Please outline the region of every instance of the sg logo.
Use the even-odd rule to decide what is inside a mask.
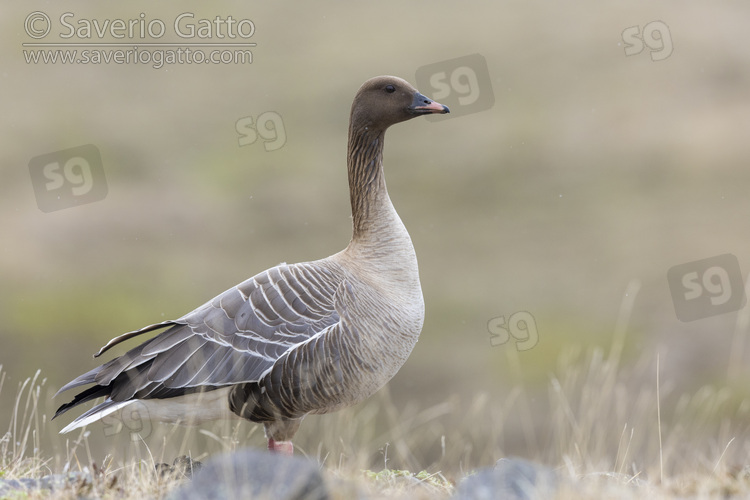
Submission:
[[[85,145],[35,157],[30,160],[29,167],[32,184],[39,209],[46,213],[96,201],[102,200],[106,196],[108,191],[100,154],[98,149],[93,145]]]
[[[676,314],[681,321],[686,322],[738,310],[745,306],[746,300],[743,281],[737,258],[730,253],[714,257],[676,266],[669,269],[667,276]]]
[[[660,61],[669,57],[673,51],[673,46],[669,29],[667,25],[661,21],[654,21],[645,25],[641,34],[639,26],[633,26],[625,29],[622,33],[622,39],[625,44],[625,55],[630,56],[640,54],[644,48],[644,44],[650,50],[650,54],[652,61]]]
[[[464,115],[489,109],[494,105],[494,97],[486,59],[478,53],[420,67],[416,73],[416,79],[417,87],[427,96],[448,106],[451,110],[451,114],[438,117],[431,115],[426,115],[428,120],[444,119]]]
[[[259,135],[262,138],[265,151],[272,151],[277,150],[284,146],[286,142],[286,135],[285,130],[281,116],[277,113],[272,111],[267,111],[259,115],[255,124],[252,116],[241,118],[236,122],[236,130],[239,135],[238,142],[240,147],[253,144],[257,141]]]
[[[101,421],[103,425],[104,435],[108,437],[118,434],[123,431],[129,432],[130,441],[137,441],[150,436],[152,429],[148,410],[144,404],[139,401],[136,401],[125,406],[119,410],[102,417]]]
[[[512,336],[516,341],[516,350],[521,351],[528,350],[536,346],[538,342],[538,333],[535,321],[532,315],[526,311],[520,311],[511,315],[508,319],[507,326],[504,316],[497,317],[490,320],[488,324],[488,330],[490,334],[490,342],[492,346],[502,345],[508,342]]]

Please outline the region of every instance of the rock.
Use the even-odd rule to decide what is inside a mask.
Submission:
[[[6,480],[0,479],[0,497],[4,497],[14,491],[26,491],[33,488],[26,487],[28,486],[20,479]]]
[[[558,481],[556,473],[551,468],[522,459],[512,458],[504,458],[497,461],[494,469],[485,468],[472,475],[467,477],[460,483],[452,500],[531,500],[552,498],[556,490]]]
[[[154,466],[157,476],[162,477],[169,477],[173,472],[173,467],[166,463],[158,463]]]
[[[189,457],[184,455],[175,458],[172,465],[164,463],[159,463],[155,464],[155,472],[161,477],[185,478],[189,479],[201,469],[202,463],[198,461],[194,461]]]
[[[316,463],[302,458],[284,456],[263,451],[249,449],[214,457],[206,462],[190,483],[183,485],[172,493],[169,498],[175,500],[196,500],[200,499],[219,500],[243,498],[283,500],[328,500],[329,496],[325,487],[323,478]]]
[[[0,479],[0,497],[10,496],[11,492],[16,492],[20,493],[44,490],[59,490],[73,484],[90,484],[92,480],[90,474],[82,472],[78,473],[48,475],[39,479],[31,478],[23,478],[8,480]]]
[[[176,458],[173,462],[173,473],[181,475],[188,478],[192,478],[194,474],[196,474],[200,471],[202,467],[202,463],[198,461],[193,461],[190,457],[186,456],[181,456]]]

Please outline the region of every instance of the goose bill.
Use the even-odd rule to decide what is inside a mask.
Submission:
[[[417,114],[429,114],[438,113],[443,114],[451,112],[448,107],[430,99],[418,92],[414,97],[410,110]]]

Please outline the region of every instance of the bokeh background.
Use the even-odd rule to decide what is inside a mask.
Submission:
[[[726,254],[737,256],[743,279],[750,266],[750,140],[750,5],[742,2],[551,2],[538,0],[476,3],[437,2],[189,3],[60,4],[48,2],[6,4],[0,13],[2,129],[0,204],[0,358],[5,379],[0,398],[0,433],[7,427],[18,385],[41,368],[47,416],[69,395],[51,400],[59,386],[98,363],[90,356],[111,337],[144,325],[178,317],[249,276],[276,264],[324,258],[347,245],[351,227],[345,163],[347,121],[352,98],[362,81],[379,74],[401,75],[429,96],[439,90],[416,80],[417,71],[470,55],[480,54],[490,79],[478,82],[482,110],[408,122],[388,131],[385,162],[389,191],[417,249],[426,304],[425,328],[412,357],[388,387],[395,408],[435,408],[447,400],[456,403],[439,418],[461,422],[477,399],[504,409],[500,437],[476,431],[476,441],[500,439],[505,453],[532,457],[547,447],[550,377],[559,372],[561,354],[610,349],[620,317],[623,365],[634,385],[624,395],[636,399],[643,385],[655,387],[659,358],[662,414],[671,419],[681,398],[708,387],[732,392],[716,419],[705,421],[705,435],[714,437],[727,418],[740,430],[748,422],[747,309],[719,314],[684,323],[677,318],[666,272],[674,266]],[[24,32],[24,19],[36,9],[50,16],[53,28],[44,42],[61,42],[60,14],[72,12],[70,20],[163,19],[169,31],[159,42],[179,42],[170,25],[179,14],[253,20],[253,64],[98,64],[26,63],[23,44],[36,41]],[[34,157],[92,143],[100,152],[108,191],[102,200],[45,213],[39,209],[28,166]],[[499,344],[496,327],[519,311],[528,313],[539,340],[531,349],[519,350],[517,338]],[[641,33],[655,22],[641,52],[628,57],[623,33]],[[245,146],[237,123],[257,123],[265,112],[267,129]],[[94,425],[90,436],[95,456],[108,452],[109,439]],[[72,419],[67,415],[47,425],[50,436]],[[505,404],[520,386],[524,392],[524,405]],[[51,438],[43,445],[58,454],[62,445]],[[746,454],[739,438],[731,452]],[[462,93],[456,86],[446,102]],[[226,42],[215,38],[190,42]]]

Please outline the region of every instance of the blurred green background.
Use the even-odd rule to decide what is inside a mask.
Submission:
[[[41,368],[50,392],[97,363],[90,356],[115,335],[184,314],[229,287],[276,263],[318,259],[345,247],[351,230],[345,159],[348,113],[354,93],[363,81],[378,74],[396,74],[414,83],[419,67],[478,53],[486,60],[494,103],[489,110],[431,121],[419,119],[392,128],[387,135],[385,165],[390,195],[411,235],[418,255],[426,306],[425,328],[413,355],[389,386],[397,407],[413,402],[426,408],[454,396],[467,404],[479,393],[501,402],[519,385],[546,400],[548,378],[565,348],[609,346],[628,284],[640,283],[627,326],[625,359],[643,379],[654,379],[658,353],[665,401],[708,384],[744,389],[748,373],[742,321],[748,308],[687,323],[677,319],[666,275],[670,267],[731,252],[745,273],[750,267],[750,242],[747,219],[750,209],[750,63],[749,4],[738,2],[588,2],[521,1],[472,3],[442,2],[189,3],[55,4],[6,4],[0,13],[2,128],[0,212],[0,361],[7,374],[0,407],[9,410],[18,384]],[[163,19],[167,27],[183,12],[195,12],[195,19],[230,16],[255,22],[253,64],[174,64],[155,69],[149,64],[26,64],[22,44],[35,41],[24,32],[24,19],[35,9],[49,14],[54,26],[46,41],[60,42],[60,14],[72,11],[71,24],[81,19]],[[90,143],[100,150],[109,193],[103,200],[48,213],[38,209],[28,167],[33,157]],[[518,353],[515,340],[492,346],[489,324],[522,310],[533,315],[539,344]],[[650,49],[626,57],[623,30],[663,21],[674,50],[668,58],[652,60]],[[281,116],[286,142],[277,150],[267,151],[261,139],[240,147],[236,123],[267,112]],[[508,437],[507,451],[523,455],[528,442]],[[534,425],[545,427],[545,411],[533,410]],[[0,410],[0,430],[6,428],[10,412]],[[50,426],[56,430],[71,420],[67,414]],[[49,413],[67,396],[49,402]],[[180,42],[169,34],[158,41]]]

